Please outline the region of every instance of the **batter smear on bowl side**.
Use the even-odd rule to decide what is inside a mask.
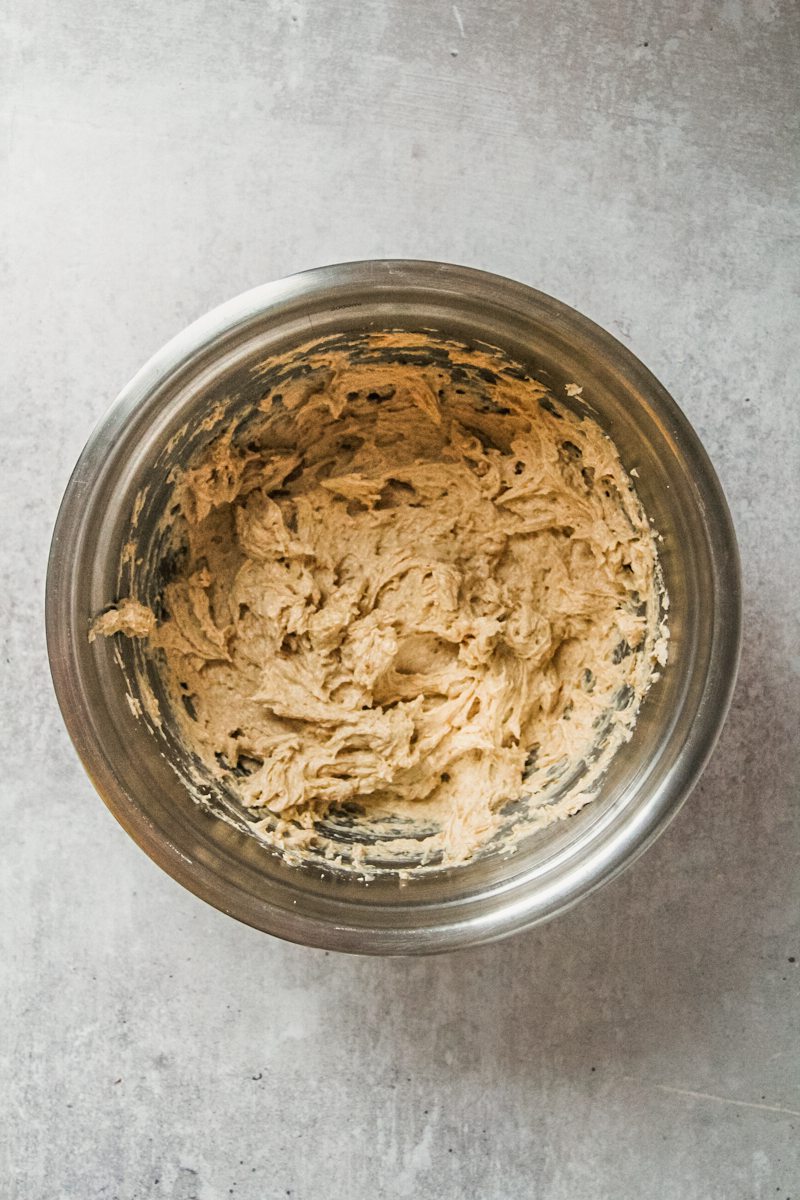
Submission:
[[[250,420],[221,417],[207,448],[174,479],[168,509],[178,567],[152,607],[130,597],[95,620],[90,636],[124,633],[144,640],[188,745],[249,811],[260,835],[294,853],[316,843],[323,820],[338,810],[393,824],[399,847],[404,826],[429,831],[414,846],[446,863],[467,860],[500,829],[506,807],[525,795],[525,829],[577,810],[591,796],[585,785],[631,733],[642,697],[666,659],[665,605],[653,531],[611,441],[577,399],[569,407],[498,352],[428,339],[435,352],[425,356],[423,334],[377,333],[362,338],[359,353],[322,343],[295,351]],[[545,803],[553,785],[587,763],[582,785],[553,805]]]

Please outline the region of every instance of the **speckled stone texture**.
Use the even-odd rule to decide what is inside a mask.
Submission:
[[[3,86],[0,91],[2,356],[2,779],[2,1195],[10,1200],[254,1200],[400,1197],[577,1200],[782,1200],[800,1197],[798,786],[798,471],[798,85],[800,9],[788,0],[665,0],[664,4],[399,0],[333,3],[292,0],[7,0],[1,17]],[[149,354],[198,314],[250,285],[319,263],[388,254],[446,259],[506,273],[562,298],[613,331],[662,378],[701,433],[729,496],[743,552],[745,639],[741,676],[725,733],[698,789],[670,830],[626,875],[565,917],[506,943],[435,960],[357,960],[282,944],[236,924],[181,890],[132,844],[97,799],[68,742],[49,683],[41,615],[46,555],[58,501],[81,445],[112,396]]]

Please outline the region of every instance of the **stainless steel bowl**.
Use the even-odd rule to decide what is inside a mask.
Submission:
[[[734,684],[740,637],[740,584],[736,540],[723,492],[696,434],[667,392],[630,352],[592,322],[548,296],[506,279],[452,265],[408,261],[375,261],[324,267],[246,292],[194,323],[151,359],[123,391],[89,439],[66,489],[53,536],[47,579],[46,622],[51,671],[66,725],[94,785],[123,827],[158,864],[191,891],[228,914],[267,932],[308,945],[365,953],[424,953],[489,941],[549,918],[573,904],[619,872],[650,844],[682,804],[702,770],[721,728]],[[627,467],[638,466],[638,494],[664,540],[660,556],[670,598],[670,658],[663,677],[645,699],[632,740],[616,753],[597,798],[576,815],[528,837],[512,857],[493,855],[403,881],[392,875],[365,880],[308,866],[290,866],[241,829],[211,815],[195,802],[170,761],[169,741],[131,717],[125,677],[109,641],[86,639],[91,618],[118,595],[121,550],[130,535],[133,505],[142,486],[149,484],[154,514],[164,497],[165,471],[177,443],[185,456],[192,440],[175,436],[182,427],[196,428],[220,396],[253,394],[255,364],[317,335],[386,327],[433,330],[465,340],[480,339],[506,351],[563,396],[566,383],[579,382]]]

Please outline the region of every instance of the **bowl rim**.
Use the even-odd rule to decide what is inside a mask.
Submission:
[[[359,953],[428,953],[489,942],[534,925],[564,911],[618,875],[644,852],[681,808],[703,770],[719,737],[733,695],[741,643],[741,569],[734,527],[722,487],[698,435],[669,393],[626,346],[582,314],[543,292],[498,275],[468,267],[426,260],[380,259],[333,264],[304,271],[248,290],[208,311],[176,335],[145,362],[96,423],[69,478],[55,522],[47,568],[45,604],[45,628],[51,676],[65,725],[91,782],[114,817],[155,863],[202,900],[251,926],[300,944]],[[693,465],[709,543],[716,548],[714,602],[720,612],[714,623],[713,646],[701,701],[704,715],[688,734],[675,768],[644,805],[632,810],[553,886],[508,898],[482,917],[443,913],[438,924],[374,929],[361,924],[335,923],[273,907],[216,876],[205,864],[190,860],[155,828],[114,776],[84,710],[78,660],[71,630],[69,574],[64,568],[74,562],[83,500],[110,446],[144,399],[216,342],[286,302],[295,302],[335,286],[390,288],[399,284],[465,293],[545,310],[633,370],[670,421],[670,432]]]

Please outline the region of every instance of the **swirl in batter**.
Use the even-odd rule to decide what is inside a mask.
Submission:
[[[573,764],[590,759],[604,721],[606,743],[629,736],[641,698],[666,654],[654,535],[613,445],[594,420],[561,404],[541,385],[494,355],[449,344],[448,356],[425,362],[399,352],[411,335],[374,334],[360,359],[324,346],[306,354],[307,371],[268,391],[257,421],[225,428],[176,482],[171,512],[181,556],[177,575],[164,587],[159,615],[130,599],[96,620],[92,633],[125,632],[146,639],[157,658],[186,735],[211,772],[225,777],[274,843],[295,846],[313,840],[319,820],[333,808],[424,824],[445,861],[466,860],[498,829],[502,808],[526,791],[533,798]]]

